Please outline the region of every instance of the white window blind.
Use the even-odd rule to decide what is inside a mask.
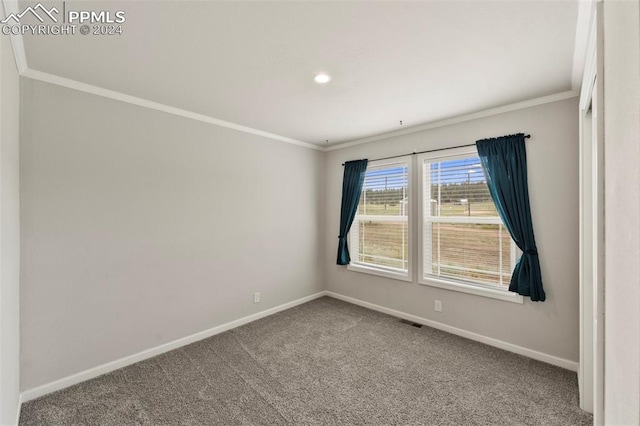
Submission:
[[[378,164],[372,163],[368,166],[356,216],[350,231],[350,249],[352,264],[361,265],[368,267],[406,275],[409,269],[409,163],[404,161],[390,164]]]
[[[512,271],[517,259],[516,247],[498,215],[490,195],[478,156],[467,156],[422,159],[423,239],[423,278],[436,277],[506,289],[509,284]]]

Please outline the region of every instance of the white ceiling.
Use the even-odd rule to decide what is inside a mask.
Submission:
[[[571,89],[572,66],[578,9],[578,1],[561,1],[287,2],[214,2],[196,1],[80,2],[66,1],[66,9],[125,10],[127,19],[121,36],[24,36],[28,67],[34,69],[302,141],[322,145],[340,143]],[[334,77],[328,85],[317,85],[312,78],[320,70]],[[20,2],[21,9],[31,2]]]

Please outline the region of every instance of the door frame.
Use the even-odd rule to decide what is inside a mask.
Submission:
[[[590,33],[580,96],[579,129],[580,138],[579,145],[579,211],[580,309],[580,361],[578,373],[581,409],[594,413],[594,425],[603,425],[604,413],[604,176],[603,43],[603,2],[597,2],[594,6],[590,28]]]

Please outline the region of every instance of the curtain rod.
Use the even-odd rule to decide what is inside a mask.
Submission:
[[[474,144],[470,144],[462,145],[451,147],[436,149],[414,152],[408,154],[404,154],[380,158],[369,160],[370,161],[377,161],[396,158],[403,157],[409,155],[415,155],[425,153],[435,152],[440,151],[453,149],[465,147],[476,146],[475,142]],[[526,139],[530,138],[532,135],[528,134],[523,137]],[[346,165],[342,162],[342,166]]]

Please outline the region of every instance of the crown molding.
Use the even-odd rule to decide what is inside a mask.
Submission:
[[[328,146],[322,146],[279,135],[209,116],[108,89],[52,74],[28,68],[23,37],[19,35],[10,35],[17,69],[20,76],[127,103],[207,123],[258,136],[303,147],[322,152],[326,152],[422,131],[486,117],[575,97],[579,95],[577,90],[582,82],[590,38],[590,32],[595,0],[580,0],[579,4],[572,74],[572,90],[499,107],[453,117],[416,126],[397,131],[389,132]],[[18,0],[1,0],[6,13],[19,13]]]
[[[578,91],[571,90],[507,105],[480,111],[420,125],[401,130],[381,134],[361,139],[334,145],[328,147],[323,151],[331,151],[390,138],[405,135],[473,120],[496,115],[558,101],[573,98],[579,95]]]
[[[175,107],[133,96],[44,72],[27,68],[19,74],[24,77],[92,94],[183,117],[271,139],[319,151],[326,152],[398,136],[410,134],[435,128],[442,127],[517,110],[576,97],[580,94],[572,90],[503,106],[454,117],[404,129],[400,131],[389,132],[361,139],[325,147],[267,132]]]
[[[36,80],[107,98],[167,113],[203,122],[263,137],[274,140],[304,147],[320,151],[323,151],[322,147],[294,139],[245,126],[222,120],[206,115],[171,106],[115,91],[48,73],[27,68],[20,74],[24,77]]]
[[[215,125],[254,135],[319,151],[324,151],[324,147],[306,142],[241,125],[190,111],[122,93],[48,73],[28,68],[23,36],[11,34],[11,39],[16,66],[20,76],[56,85],[131,104]],[[6,17],[10,13],[19,13],[18,0],[2,0]]]

